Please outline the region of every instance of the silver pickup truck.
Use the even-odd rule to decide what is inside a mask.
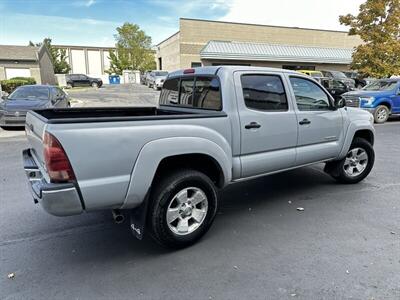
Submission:
[[[85,108],[47,109],[28,112],[25,131],[32,147],[23,151],[23,162],[33,197],[49,214],[65,216],[106,209],[112,210],[116,222],[120,222],[129,214],[133,234],[141,238],[145,229],[162,245],[178,248],[192,244],[205,234],[211,225],[217,210],[219,193],[226,185],[240,181],[317,163],[325,162],[325,171],[338,181],[344,183],[357,183],[369,175],[374,163],[374,139],[373,116],[368,112],[354,108],[343,107],[343,101],[335,102],[321,85],[309,77],[295,72],[278,69],[231,66],[197,68],[173,72],[168,77],[163,86],[158,107],[120,108]]]

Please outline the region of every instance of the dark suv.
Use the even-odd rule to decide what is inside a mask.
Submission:
[[[66,77],[67,86],[68,88],[84,86],[101,87],[103,83],[101,79],[97,78],[93,78],[83,74],[67,74]]]
[[[323,72],[324,77],[326,77],[338,80],[345,84],[347,88],[352,89],[356,88],[355,87],[355,83],[354,79],[348,78],[344,73],[340,71],[326,70],[321,70],[322,74]]]

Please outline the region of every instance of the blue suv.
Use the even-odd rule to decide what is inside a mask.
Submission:
[[[377,80],[366,86],[363,89],[349,92],[342,95],[346,102],[346,106],[353,107],[358,107],[367,110],[373,114],[376,123],[382,123],[386,122],[390,115],[400,114],[400,77],[395,79],[385,79]]]

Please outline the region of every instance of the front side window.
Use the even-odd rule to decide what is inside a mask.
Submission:
[[[246,107],[253,109],[269,111],[281,111],[288,110],[288,104],[281,78],[279,76],[275,75],[248,74],[241,77],[242,88],[243,92],[244,100]]]
[[[303,78],[295,77],[290,77],[290,80],[296,100],[297,106],[300,111],[330,110],[330,101],[328,95],[315,83],[309,80]]]

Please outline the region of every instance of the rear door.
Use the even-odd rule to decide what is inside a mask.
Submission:
[[[258,175],[292,167],[295,161],[295,149],[297,141],[297,120],[293,107],[288,98],[282,74],[278,73],[258,72],[247,72],[241,71],[234,74],[235,85],[240,119],[241,151],[242,178]]]
[[[79,82],[80,86],[90,86],[90,82],[89,78],[85,75],[79,75]]]
[[[311,163],[336,157],[340,151],[344,135],[343,128],[343,120],[341,111],[334,108],[333,101],[325,90],[313,80],[295,75],[290,75],[288,79],[291,85],[293,101],[296,105],[296,112],[298,120],[298,139],[297,146],[296,165],[301,165]]]

